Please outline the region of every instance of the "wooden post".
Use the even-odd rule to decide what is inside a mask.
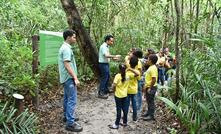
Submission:
[[[39,47],[39,37],[38,35],[34,35],[33,37],[32,35],[32,48],[33,52],[32,50],[33,54],[32,69],[32,74],[33,74],[32,76],[35,80],[35,75],[38,74],[38,63]],[[38,94],[39,92],[38,86],[37,87],[35,91],[35,95],[32,99],[34,106],[37,108],[39,104]],[[38,84],[37,82],[37,86]]]
[[[13,96],[15,99],[15,107],[17,110],[15,116],[16,114],[16,117],[20,115],[23,111],[24,104],[23,103],[24,96],[23,96],[19,94],[13,94]]]

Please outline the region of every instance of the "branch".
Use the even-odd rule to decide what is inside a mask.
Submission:
[[[214,6],[211,0],[209,0],[211,7],[214,8],[214,13],[216,16],[218,20],[220,25],[221,25],[221,22],[219,18],[220,18],[220,14],[219,16],[220,12],[219,11],[221,7],[219,7],[218,11],[216,7],[217,6]],[[219,13],[218,14],[218,12],[219,12]]]

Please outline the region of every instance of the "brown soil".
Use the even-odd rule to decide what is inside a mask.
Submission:
[[[180,123],[175,119],[173,114],[168,110],[162,102],[157,101],[156,116],[155,114],[156,121],[143,121],[141,117],[136,122],[132,121],[132,114],[133,113],[129,112],[128,119],[128,127],[121,127],[117,130],[109,129],[108,125],[114,123],[116,116],[116,110],[115,106],[114,95],[110,93],[109,99],[105,100],[97,98],[96,83],[90,83],[79,89],[78,96],[78,103],[76,113],[80,120],[78,121],[83,127],[82,134],[162,134],[171,133],[173,132],[182,133],[182,130],[180,128]],[[63,89],[60,87],[59,89],[53,90],[42,97],[45,98],[41,100],[38,112],[39,114],[39,121],[40,133],[49,134],[70,134],[73,132],[69,132],[64,129],[65,124],[62,120],[62,105]]]

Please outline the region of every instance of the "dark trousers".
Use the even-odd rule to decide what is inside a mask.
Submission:
[[[99,94],[102,95],[107,94],[109,92],[108,87],[110,76],[109,68],[109,64],[107,63],[99,63],[99,67],[101,75],[100,79]]]
[[[116,119],[115,124],[118,125],[120,124],[121,114],[121,109],[123,112],[123,123],[126,124],[127,124],[128,107],[129,107],[128,97],[120,98],[119,98],[115,96],[116,109],[117,115]]]
[[[164,82],[165,78],[164,80],[165,72],[165,68],[163,67],[158,67],[158,83],[161,83],[161,85],[164,85]]]
[[[149,92],[146,92],[146,99],[148,106],[148,112],[147,110],[148,115],[152,116],[153,117],[154,117],[155,107],[155,96],[157,89],[156,85],[155,87],[152,87]]]

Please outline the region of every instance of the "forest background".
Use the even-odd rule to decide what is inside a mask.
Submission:
[[[168,88],[168,93],[165,98],[161,98],[173,111],[188,130],[191,133],[221,132],[221,47],[221,21],[220,17],[221,11],[221,0],[134,0],[75,0],[75,5],[82,19],[83,25],[97,49],[103,41],[103,37],[108,33],[115,35],[115,44],[111,51],[114,54],[120,54],[125,57],[130,48],[137,47],[145,51],[148,48],[152,48],[157,51],[163,47],[169,47],[172,52],[176,53],[178,67],[175,84]],[[18,117],[14,116],[15,112],[12,95],[14,93],[19,93],[25,96],[26,100],[35,95],[35,89],[40,88],[40,94],[46,93],[50,90],[54,90],[59,87],[58,78],[57,65],[51,65],[44,69],[39,69],[39,74],[33,77],[32,72],[32,47],[31,36],[39,34],[39,30],[57,31],[61,32],[68,28],[67,18],[60,1],[40,0],[0,0],[0,54],[1,52],[0,61],[0,106],[1,110],[0,115],[0,120],[1,132],[16,131],[36,131],[37,116],[27,110]],[[94,80],[93,68],[90,68],[79,48],[75,46],[74,50],[77,60],[80,80],[85,82]],[[116,62],[111,62],[111,69],[112,75],[116,73]],[[28,121],[23,122],[24,118]]]

